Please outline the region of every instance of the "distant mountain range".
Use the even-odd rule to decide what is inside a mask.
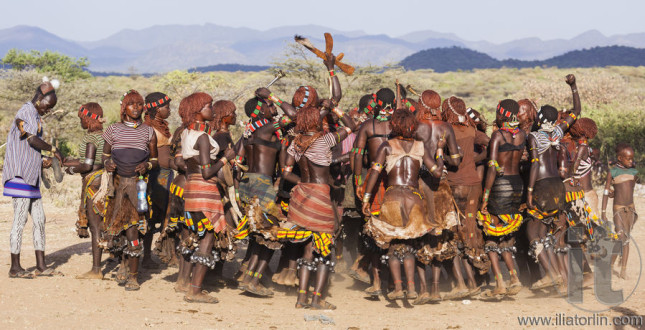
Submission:
[[[587,67],[622,66],[645,66],[645,49],[620,46],[610,46],[606,47],[596,47],[589,49],[572,51],[544,60],[525,61],[513,59],[497,60],[486,54],[461,47],[439,48],[430,49],[418,52],[403,59],[400,63],[406,70],[432,69],[437,72],[508,67],[509,68],[521,68],[541,66],[565,68]]]
[[[486,41],[466,41],[453,34],[430,31],[418,31],[395,38],[384,35],[369,35],[362,31],[341,31],[314,25],[280,27],[262,31],[246,28],[234,28],[210,24],[200,25],[161,25],[138,30],[126,29],[104,39],[88,42],[77,42],[64,39],[37,27],[19,26],[0,30],[0,57],[12,48],[27,50],[51,50],[77,57],[86,56],[90,61],[90,70],[94,72],[164,72],[176,69],[187,69],[233,63],[246,66],[266,66],[283,53],[285,45],[293,41],[293,34],[300,34],[309,38],[313,43],[322,47],[324,43],[322,37],[324,32],[331,32],[334,37],[336,51],[346,53],[345,61],[357,65],[397,63],[409,56],[426,49],[455,47],[467,48],[488,55],[492,60],[514,59],[527,61],[544,60],[576,50],[601,46],[625,46],[645,49],[645,33],[605,36],[597,31],[589,31],[571,39],[542,40],[535,38],[522,39],[500,44],[496,44]]]

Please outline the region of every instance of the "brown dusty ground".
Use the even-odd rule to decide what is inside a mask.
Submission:
[[[91,263],[89,239],[80,239],[75,235],[76,206],[58,208],[46,202],[48,264],[65,273],[64,277],[25,279],[8,279],[9,249],[8,239],[13,213],[10,199],[4,196],[0,201],[0,255],[4,256],[0,266],[0,293],[0,329],[27,328],[142,328],[146,327],[167,328],[252,328],[271,329],[294,328],[384,329],[411,328],[448,329],[493,328],[528,328],[518,324],[518,317],[527,316],[555,317],[557,312],[569,316],[592,316],[591,312],[580,310],[561,298],[550,295],[535,295],[526,288],[515,297],[498,302],[486,302],[475,299],[468,301],[445,301],[435,305],[413,306],[406,301],[389,302],[384,299],[369,300],[361,293],[366,285],[356,283],[345,275],[334,275],[328,300],[338,306],[336,311],[320,312],[294,309],[296,290],[292,289],[287,291],[277,289],[274,298],[254,298],[241,293],[233,287],[218,285],[214,277],[207,278],[205,288],[213,293],[221,302],[213,305],[184,303],[182,294],[174,293],[173,288],[177,268],[169,268],[140,272],[141,291],[128,292],[111,280],[76,280],[75,276],[89,270]],[[611,317],[644,314],[645,294],[639,286],[624,304],[599,315]],[[626,295],[636,286],[642,266],[638,253],[632,252],[628,267],[630,278],[626,281],[614,279],[614,288],[624,288]],[[22,265],[33,271],[35,260],[31,238],[31,219],[25,230],[22,251]],[[318,321],[305,321],[305,315],[321,315],[331,317],[336,325],[324,325]],[[594,303],[593,290],[584,290],[585,307],[602,308],[602,304]],[[644,241],[645,233],[637,221],[633,234],[634,240],[639,243]],[[225,265],[225,277],[231,278],[238,265],[234,263]],[[104,271],[107,279],[115,265],[104,261]],[[640,214],[645,214],[645,199],[639,198],[637,208]],[[272,266],[275,270],[275,257]]]

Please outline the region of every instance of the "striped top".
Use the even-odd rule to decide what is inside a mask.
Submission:
[[[529,134],[533,135],[536,140],[537,144],[537,149],[539,156],[545,152],[552,146],[559,151],[560,147],[560,141],[564,135],[564,133],[560,127],[556,126],[552,131],[541,129],[536,132],[532,132]]]
[[[309,159],[313,163],[322,166],[330,166],[332,159],[332,154],[331,149],[339,143],[335,133],[328,133],[321,136],[311,143],[310,147],[304,152],[304,156]],[[298,162],[303,155],[296,152],[293,142],[288,149],[288,154],[294,157]]]
[[[135,128],[128,126],[123,123],[116,123],[109,126],[103,133],[104,140],[111,145],[112,159],[117,167],[117,175],[124,177],[131,177],[137,175],[135,169],[138,164],[148,161],[149,154],[149,150],[148,146],[154,133],[154,129],[146,124],[141,124]]]
[[[99,156],[102,154],[104,144],[103,133],[102,131],[94,131],[96,132],[87,133],[84,135],[79,147],[79,157],[81,158],[85,157],[86,153],[86,148],[88,143],[92,143],[96,147],[96,151],[94,159],[94,165],[102,165],[102,157]]]
[[[3,185],[8,181],[16,177],[21,177],[27,185],[38,186],[42,164],[42,156],[40,152],[29,145],[26,139],[20,140],[20,131],[13,120],[6,142],[6,150],[3,171]],[[41,119],[34,105],[30,102],[26,102],[16,114],[15,119],[21,119],[24,123],[23,127],[26,132],[42,138]]]
[[[154,133],[154,129],[146,124],[141,124],[136,128],[130,127],[120,122],[118,122],[109,126],[103,133],[104,140],[111,145],[112,150],[121,149],[137,149],[149,152],[148,145]]]

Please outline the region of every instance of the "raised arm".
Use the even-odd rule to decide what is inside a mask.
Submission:
[[[331,92],[331,99],[334,106],[338,105],[342,97],[342,93],[340,84],[339,80],[334,71],[336,56],[332,54],[327,59],[323,61],[328,71],[330,76]]]
[[[571,88],[573,99],[573,108],[570,114],[564,118],[563,122],[559,125],[561,129],[565,132],[577,119],[581,113],[581,104],[579,94],[577,88],[575,76],[572,74],[566,75],[566,82]]]
[[[283,111],[290,119],[295,120],[297,112],[293,105],[288,102],[286,102],[273,93],[267,88],[261,87],[256,90],[255,93],[256,96],[264,99],[272,101],[276,106],[280,107]]]

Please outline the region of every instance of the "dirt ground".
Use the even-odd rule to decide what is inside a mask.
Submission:
[[[374,300],[363,295],[364,284],[360,284],[343,274],[334,275],[328,300],[338,306],[337,310],[324,312],[294,309],[296,288],[285,290],[277,288],[274,298],[257,298],[241,293],[229,279],[228,285],[222,285],[212,276],[207,277],[204,287],[221,301],[213,305],[185,303],[182,295],[173,291],[177,268],[163,268],[156,270],[141,270],[141,291],[127,292],[110,279],[115,265],[104,260],[105,280],[78,280],[74,277],[91,269],[90,239],[80,239],[75,235],[76,207],[58,208],[46,201],[47,263],[66,274],[62,277],[27,279],[11,279],[7,276],[10,264],[8,239],[13,215],[10,198],[4,197],[0,199],[0,254],[4,256],[0,265],[0,309],[3,315],[0,319],[0,328],[96,328],[101,329],[154,327],[159,328],[249,328],[272,329],[295,328],[382,329],[412,328],[435,329],[504,328],[535,328],[535,326],[519,326],[518,317],[531,316],[556,317],[558,312],[568,316],[593,316],[592,312],[575,307],[562,298],[543,293],[537,295],[525,288],[515,297],[496,302],[488,302],[475,299],[467,301],[446,301],[433,305],[413,306],[408,301],[389,302],[383,298]],[[629,280],[613,279],[613,289],[622,288],[626,297],[636,287],[634,292],[621,306],[598,314],[611,317],[645,314],[645,291],[637,283],[640,279],[642,266],[640,254],[632,251],[629,262]],[[25,230],[22,251],[22,266],[31,270],[35,268],[30,219]],[[593,290],[584,290],[584,308],[607,309],[602,304],[595,302]],[[637,222],[632,236],[637,245],[644,241],[645,235],[641,222]],[[318,316],[322,314],[332,319],[335,324],[324,324],[317,320],[305,321],[306,316]],[[230,278],[237,269],[237,262],[225,265],[225,277]],[[641,197],[636,202],[638,213],[645,214],[645,199]],[[450,287],[443,287],[443,293],[449,291]],[[570,328],[589,328],[579,325]],[[274,255],[272,270],[276,263]]]

